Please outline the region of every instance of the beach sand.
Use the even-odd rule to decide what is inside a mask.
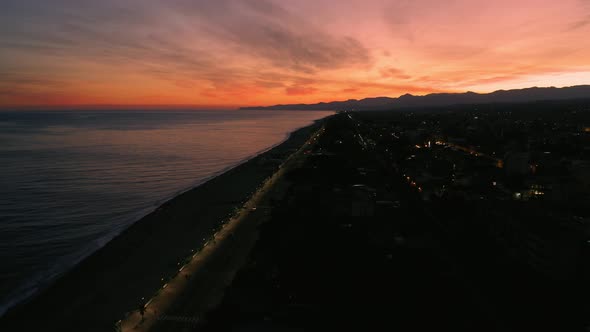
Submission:
[[[142,318],[138,309],[119,322],[120,331],[168,331],[193,330],[202,324],[207,313],[213,309],[223,298],[226,289],[231,285],[236,274],[247,262],[249,256],[259,237],[259,227],[270,219],[274,201],[282,200],[292,183],[285,179],[284,175],[301,166],[307,158],[306,152],[311,150],[323,132],[323,127],[313,133],[299,150],[291,154],[271,177],[267,178],[256,193],[244,204],[242,209],[222,228],[194,258],[181,268],[180,273],[165,286],[146,306]]]
[[[270,150],[172,199],[136,223],[77,266],[32,300],[9,311],[0,321],[0,331],[113,331],[116,323],[128,314],[127,321],[137,314],[139,307],[147,303],[163,285],[173,281],[179,269],[189,261],[203,246],[219,230],[218,236],[231,236],[233,240],[222,242],[225,248],[241,254],[224,258],[223,264],[232,268],[222,268],[223,276],[230,278],[233,272],[245,258],[257,235],[247,226],[229,224],[222,228],[233,216],[240,216],[240,209],[277,170],[279,165],[300,148],[321,125],[321,121],[293,132],[286,141]],[[197,305],[206,308],[223,293],[223,288],[211,293],[209,298],[196,300],[185,294],[193,294],[194,287],[203,287],[203,280],[211,280],[214,275],[192,275],[185,277],[190,286],[180,299],[175,299],[169,304],[181,308],[193,308]],[[258,209],[243,220],[251,220],[265,212]],[[202,261],[212,260],[219,265],[215,255],[208,255]],[[221,288],[225,282],[214,285]],[[244,233],[240,227],[249,228]],[[146,316],[151,313],[148,305]],[[242,232],[244,237],[236,240]],[[214,288],[204,285],[209,290]]]

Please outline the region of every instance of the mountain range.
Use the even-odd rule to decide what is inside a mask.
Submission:
[[[500,103],[516,103],[536,101],[579,99],[590,99],[590,85],[579,85],[560,88],[552,87],[537,87],[509,90],[499,90],[494,92],[482,94],[473,92],[459,93],[437,93],[420,96],[406,94],[396,98],[384,97],[367,98],[358,100],[352,99],[344,101],[322,102],[314,104],[285,104],[270,106],[244,107],[240,110],[383,110],[419,107],[430,107],[473,104]]]

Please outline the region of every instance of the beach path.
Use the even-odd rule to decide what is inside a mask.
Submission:
[[[165,284],[155,296],[147,301],[142,316],[139,309],[130,313],[116,324],[119,330],[127,332],[176,330],[181,328],[198,324],[204,314],[215,306],[222,298],[225,290],[237,272],[246,262],[248,256],[258,237],[258,226],[268,220],[271,200],[282,196],[289,185],[284,179],[284,174],[302,163],[308,150],[312,147],[324,130],[321,126],[300,148],[289,157],[273,175],[268,178],[242,207],[237,214],[220,229],[186,265],[179,267],[179,273]]]

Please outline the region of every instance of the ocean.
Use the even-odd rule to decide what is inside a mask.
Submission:
[[[284,141],[291,132],[333,112],[290,111],[23,111],[13,112],[0,112],[0,316],[13,305],[31,296],[135,222],[169,199],[215,176]]]

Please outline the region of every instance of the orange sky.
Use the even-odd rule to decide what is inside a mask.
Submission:
[[[317,0],[101,0],[4,0],[0,6],[0,107],[70,105],[193,105],[203,107],[226,107],[326,101],[379,96],[398,96],[405,93],[422,94],[443,91],[460,92],[469,90],[479,92],[535,86],[565,86],[590,83],[590,0],[497,0],[493,1],[461,0],[341,0],[337,1]]]

